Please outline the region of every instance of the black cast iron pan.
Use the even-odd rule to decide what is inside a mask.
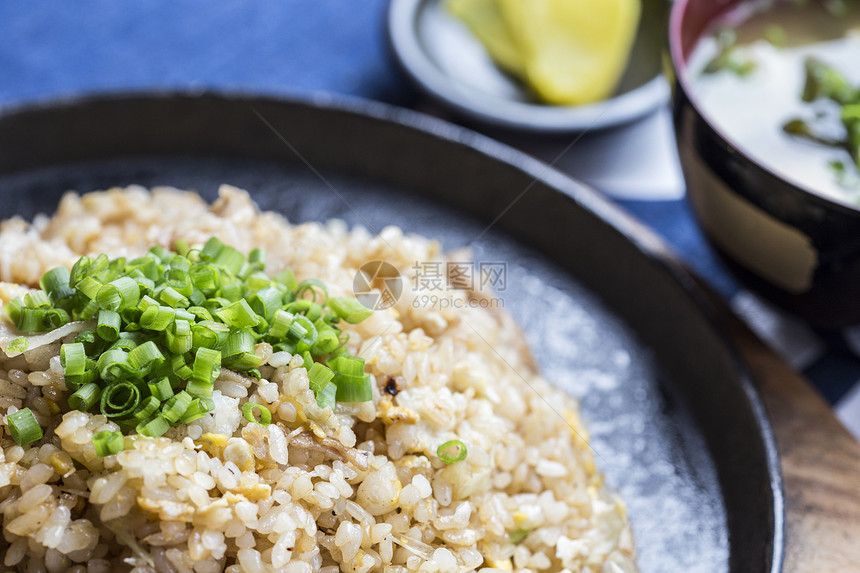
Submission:
[[[85,191],[132,183],[193,188],[211,199],[222,181],[250,190],[261,208],[279,210],[295,222],[338,217],[378,232],[386,224],[441,239],[447,250],[471,244],[475,260],[507,264],[506,289],[499,293],[506,308],[521,322],[544,376],[580,398],[599,465],[628,504],[643,572],[777,572],[781,567],[783,506],[778,460],[764,410],[742,366],[715,327],[684,269],[668,255],[659,241],[589,189],[533,159],[475,133],[429,117],[375,103],[324,97],[291,100],[219,95],[145,94],[60,101],[0,112],[0,214],[4,218],[52,211],[64,190]]]

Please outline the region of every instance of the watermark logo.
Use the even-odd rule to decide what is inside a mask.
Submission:
[[[395,266],[385,261],[375,260],[363,264],[356,273],[353,283],[353,289],[358,301],[368,309],[379,310],[387,309],[396,304],[402,293],[403,287],[403,279]]]
[[[412,268],[412,286],[415,297],[411,305],[416,308],[433,308],[441,310],[448,308],[504,308],[503,299],[490,294],[504,292],[507,288],[507,263],[495,262],[417,261]],[[404,279],[394,265],[386,261],[374,260],[363,264],[354,276],[353,289],[357,299],[368,309],[383,310],[395,305],[403,293]],[[468,291],[467,297],[455,296],[453,291]]]

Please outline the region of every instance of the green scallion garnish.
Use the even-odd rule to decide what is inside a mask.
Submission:
[[[101,392],[100,407],[101,413],[109,418],[124,418],[130,416],[135,410],[140,402],[140,391],[133,383],[126,381],[121,381],[108,386]]]
[[[29,346],[29,340],[24,337],[19,337],[13,340],[12,340],[8,347],[8,351],[11,353],[22,353],[26,351]]]
[[[10,434],[16,444],[23,446],[33,442],[39,440],[43,437],[43,431],[30,408],[23,408],[7,416],[7,423]]]
[[[104,457],[110,455],[116,454],[124,449],[124,438],[121,432],[117,431],[102,431],[95,434],[92,439],[97,455]]]
[[[372,310],[365,308],[357,299],[345,298],[331,298],[326,301],[326,305],[338,315],[342,319],[351,324],[356,324],[367,318],[372,314]]]
[[[364,371],[364,361],[345,352],[346,336],[337,326],[340,320],[354,325],[372,314],[354,298],[328,298],[327,285],[314,278],[298,283],[289,269],[272,278],[265,273],[265,251],[254,248],[247,257],[213,237],[200,249],[177,240],[178,254],[156,246],[140,258],[81,257],[70,270],[60,267],[45,273],[40,282],[42,289],[10,301],[4,309],[21,332],[49,331],[71,321],[94,320],[94,325],[59,350],[71,409],[104,414],[120,426],[122,432],[101,433],[92,440],[100,456],[115,453],[123,446],[122,433],[136,432],[149,437],[161,436],[173,426],[194,421],[212,410],[214,382],[224,367],[259,379],[263,358],[256,352],[261,343],[302,356],[319,407],[335,408],[336,401],[360,402],[372,399],[371,378]],[[31,412],[25,409],[9,417],[10,430],[28,443],[43,436]],[[247,420],[265,425],[271,423],[271,412],[262,405],[249,402],[241,407]],[[27,336],[14,340],[12,348],[27,350]]]
[[[266,426],[271,423],[271,412],[263,406],[259,404],[251,402],[246,402],[242,407],[242,411],[244,416],[249,422],[256,423]]]
[[[170,427],[170,425],[164,417],[160,415],[156,415],[148,421],[139,423],[135,428],[136,432],[141,435],[154,438],[162,435],[168,431]]]
[[[101,388],[95,383],[91,382],[81,386],[72,394],[67,399],[68,404],[71,409],[87,412],[91,410],[95,404],[99,402],[101,395]]]
[[[437,448],[437,457],[443,462],[447,464],[452,464],[464,460],[467,456],[467,449],[464,443],[459,440],[451,440],[444,443]]]

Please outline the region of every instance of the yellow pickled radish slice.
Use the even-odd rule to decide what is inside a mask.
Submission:
[[[518,47],[524,63],[524,79],[544,101],[559,104],[584,104],[605,99],[612,94],[626,66],[637,28],[641,9],[639,0],[497,0],[514,42]]]
[[[448,9],[467,24],[499,66],[518,76],[531,87],[540,99],[552,104],[573,105],[591,103],[609,97],[616,87],[625,68],[636,33],[641,10],[640,0],[448,0]]]
[[[468,26],[471,31],[481,42],[494,61],[502,68],[516,75],[521,76],[523,72],[523,66],[522,57],[516,44],[515,44],[496,0],[448,0],[447,7],[450,11]]]

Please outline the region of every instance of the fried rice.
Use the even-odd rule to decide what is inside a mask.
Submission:
[[[438,291],[448,304],[420,305],[415,282],[416,262],[444,262],[439,243],[388,226],[378,236],[338,221],[292,225],[276,213],[260,212],[245,192],[225,185],[212,206],[193,193],[167,188],[119,188],[83,195],[65,194],[54,217],[38,216],[31,224],[17,217],[0,224],[0,297],[3,303],[38,285],[39,276],[55,266],[70,265],[83,254],[138,257],[155,244],[170,249],[178,238],[194,245],[214,236],[244,252],[265,247],[270,275],[289,267],[299,279],[314,277],[327,283],[331,296],[351,296],[356,270],[367,261],[384,260],[399,268],[404,290],[396,303],[357,325],[346,325],[351,353],[364,358],[375,383],[370,403],[338,403],[334,410],[318,407],[300,356],[264,349],[260,380],[224,370],[215,383],[216,410],[159,438],[126,439],[126,450],[103,458],[94,452],[93,434],[118,427],[106,417],[69,409],[59,350],[74,332],[10,358],[0,352],[0,556],[3,570],[55,573],[167,572],[406,573],[528,571],[624,573],[636,571],[634,546],[624,506],[598,473],[574,400],[540,378],[516,325],[505,311],[467,302],[485,299],[492,294],[455,288]],[[6,416],[28,406],[44,430],[44,438],[21,448],[10,438]],[[273,415],[270,426],[251,423],[241,415],[241,405],[250,399],[266,405]],[[467,459],[447,465],[436,454],[441,443],[456,439],[467,445]]]

